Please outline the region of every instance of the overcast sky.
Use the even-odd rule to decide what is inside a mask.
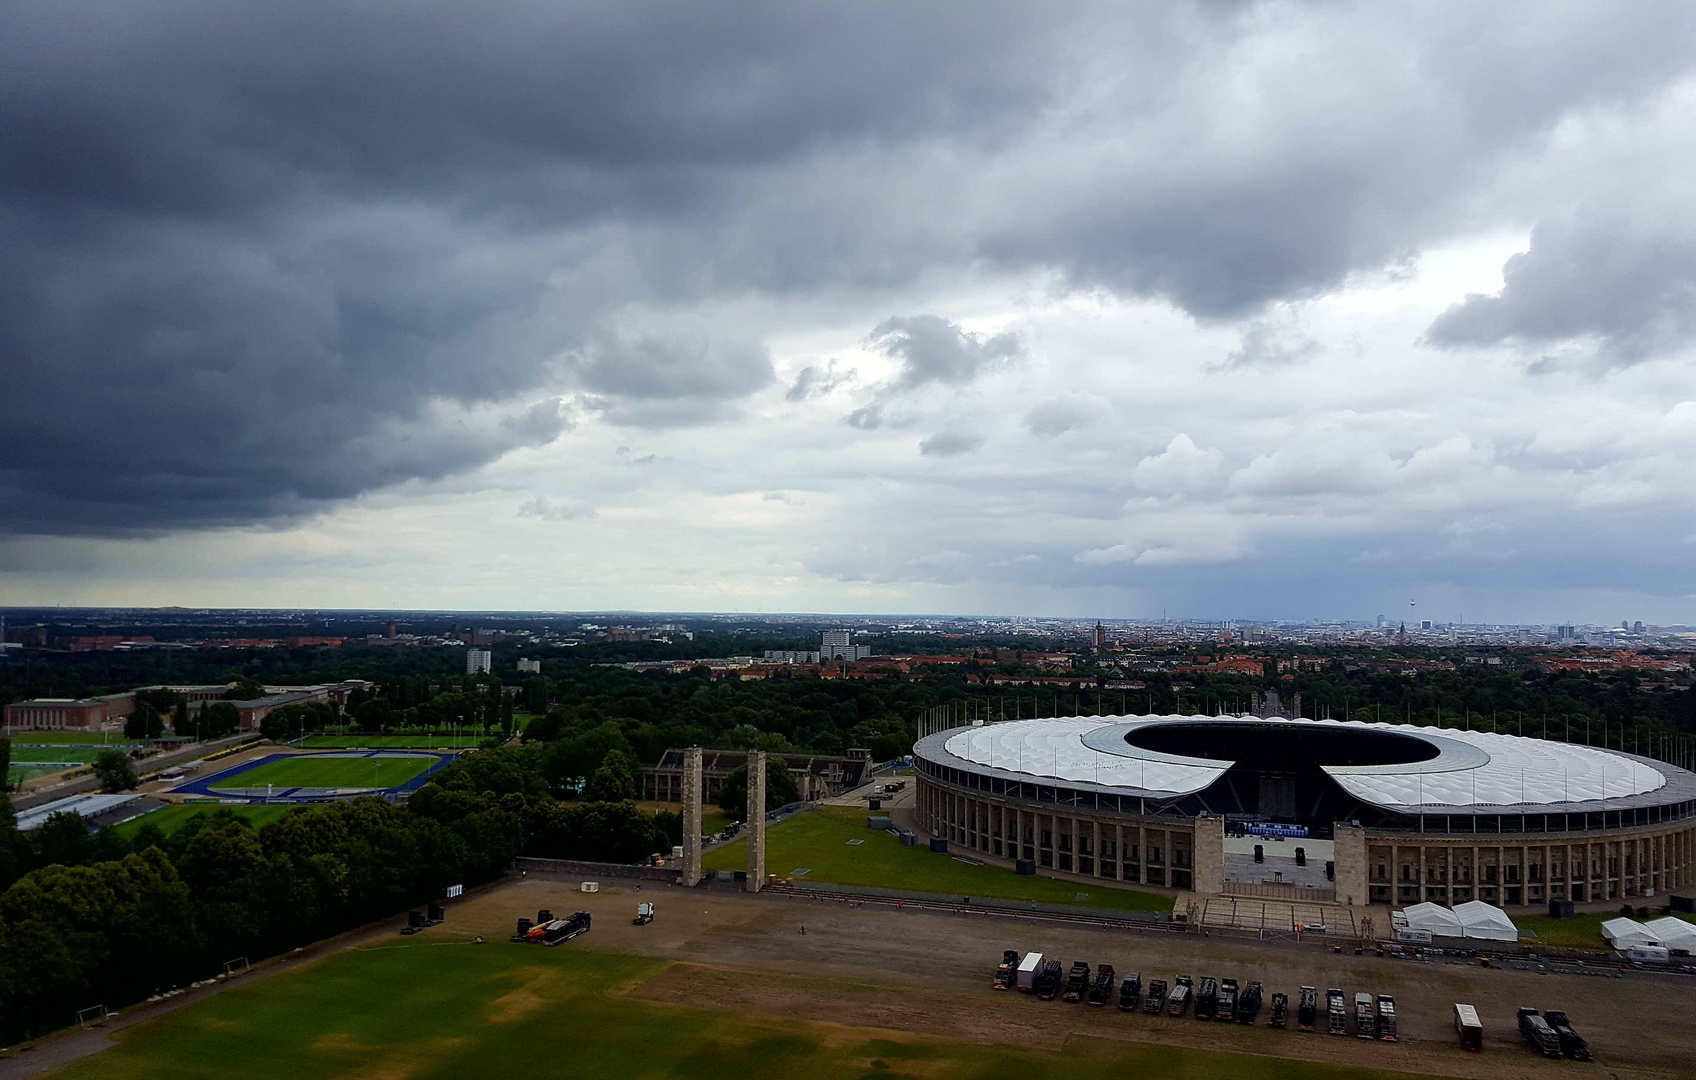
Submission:
[[[1,5],[0,28],[0,603],[1007,613],[1218,618],[1424,616],[1443,620],[1696,622],[1696,9],[1684,4],[814,5]]]

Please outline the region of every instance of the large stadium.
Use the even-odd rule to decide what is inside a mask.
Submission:
[[[1659,896],[1696,883],[1696,775],[1660,761],[1609,749],[1493,733],[1375,723],[1225,716],[1093,717],[1022,720],[947,730],[923,737],[915,747],[919,825],[984,858],[1034,870],[1211,894],[1290,895],[1354,905],[1481,901],[1507,907],[1543,906],[1553,899],[1582,903]]]

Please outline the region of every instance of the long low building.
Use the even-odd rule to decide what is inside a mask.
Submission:
[[[919,824],[986,858],[1053,872],[1199,892],[1331,900],[1350,905],[1483,902],[1512,907],[1657,896],[1696,883],[1696,775],[1662,762],[1614,750],[1491,733],[1357,722],[1192,716],[1040,718],[953,729],[926,736],[915,747]]]
[[[869,779],[872,764],[870,751],[850,751],[849,756],[772,753],[771,759],[783,762],[796,782],[800,801],[815,801],[838,795],[856,788]],[[683,786],[683,750],[667,749],[657,764],[642,770],[642,799],[667,802],[681,802]],[[748,764],[748,752],[705,750],[703,754],[703,799],[709,802],[716,799],[730,773]]]

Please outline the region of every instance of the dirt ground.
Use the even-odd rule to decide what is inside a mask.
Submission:
[[[633,996],[697,1007],[798,1017],[959,1040],[1059,1049],[1084,1038],[1121,1039],[1491,1080],[1539,1077],[1572,1065],[1534,1057],[1517,1038],[1515,1008],[1563,1009],[1589,1041],[1597,1060],[1589,1076],[1640,1077],[1696,1076],[1687,1022],[1656,1022],[1687,1014],[1687,1007],[1667,1007],[1696,988],[1668,977],[1582,977],[1338,954],[1321,947],[1265,944],[1122,930],[1096,930],[968,914],[956,915],[678,888],[603,884],[600,893],[581,894],[575,880],[535,876],[456,905],[431,935],[509,937],[516,919],[546,907],[560,914],[586,909],[596,917],[592,933],[568,946],[638,954],[676,961],[660,975],[631,990]],[[1255,980],[1294,999],[1300,986],[1341,987],[1351,1000],[1356,991],[1394,994],[1402,1041],[1392,1044],[1270,1029],[1262,1019],[1253,1026],[1129,1014],[990,990],[992,970],[1004,948],[1113,965],[1119,973],[1171,980],[1176,974]],[[1486,1027],[1486,1050],[1476,1055],[1459,1050],[1450,1023],[1451,1004],[1458,1000],[1477,1005]],[[645,928],[630,925],[636,904],[644,899],[656,903],[657,919]]]

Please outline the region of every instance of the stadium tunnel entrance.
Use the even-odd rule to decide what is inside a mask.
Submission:
[[[1126,734],[1128,744],[1160,753],[1234,763],[1217,781],[1192,797],[1194,808],[1237,821],[1281,823],[1305,826],[1313,837],[1330,836],[1334,822],[1362,816],[1362,806],[1323,771],[1325,767],[1409,764],[1436,758],[1441,751],[1426,741],[1395,733],[1367,729],[1236,721],[1223,722],[1190,722],[1147,725]]]

